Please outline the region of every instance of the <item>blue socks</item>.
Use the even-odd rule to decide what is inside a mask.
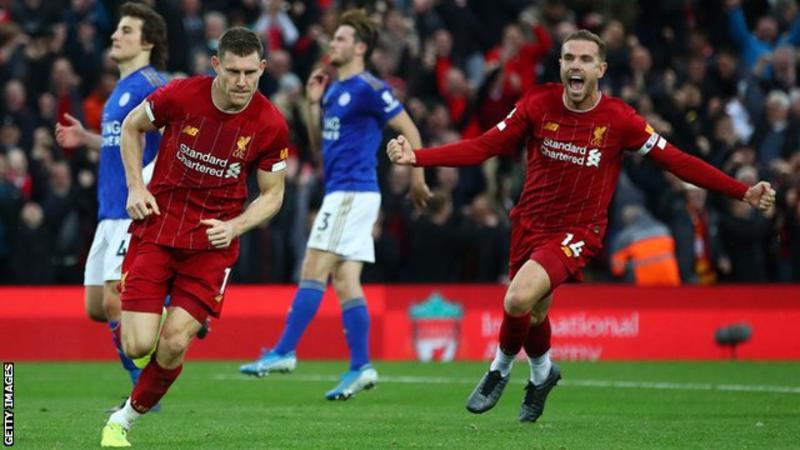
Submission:
[[[369,316],[364,297],[357,297],[343,302],[342,307],[342,321],[344,326],[345,336],[351,355],[351,361],[350,370],[354,371],[369,363],[368,350]]]
[[[122,349],[118,331],[119,323],[118,321],[109,320],[108,325],[112,333],[112,339],[118,355],[123,367],[129,374],[132,384],[135,385],[140,374],[141,370],[135,366],[132,360],[125,355]]]
[[[314,317],[320,306],[326,286],[325,284],[314,280],[302,280],[297,291],[287,318],[286,325],[278,342],[272,350],[276,354],[285,355],[295,350],[299,341],[308,325]],[[351,356],[350,370],[357,370],[369,363],[368,349],[369,317],[365,300],[362,296],[342,302],[342,319],[346,340]]]
[[[279,341],[273,349],[274,352],[280,355],[284,355],[295,350],[299,341],[308,325],[315,315],[321,303],[326,286],[325,284],[315,280],[301,280],[289,313],[287,317],[286,325]]]

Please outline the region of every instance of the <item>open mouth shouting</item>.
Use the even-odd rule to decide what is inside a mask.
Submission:
[[[571,91],[582,91],[585,84],[585,81],[583,76],[577,73],[569,74],[568,80],[568,84]]]

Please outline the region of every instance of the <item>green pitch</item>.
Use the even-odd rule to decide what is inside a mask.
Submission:
[[[635,363],[562,363],[563,380],[550,396],[544,416],[535,424],[517,424],[516,416],[528,371],[527,364],[517,363],[511,382],[496,408],[480,416],[469,414],[464,407],[465,399],[487,366],[483,363],[376,363],[382,381],[376,388],[345,402],[326,402],[322,394],[336,384],[338,373],[346,368],[344,362],[301,362],[293,374],[274,374],[259,380],[238,375],[238,362],[189,363],[162,403],[163,411],[142,417],[128,436],[134,447],[152,449],[250,449],[275,448],[364,449],[408,448],[501,449],[688,449],[769,449],[800,448],[800,363],[701,362]],[[16,364],[16,447],[21,448],[99,448],[100,432],[107,416],[104,410],[126,396],[130,387],[117,363],[38,364],[20,363]]]

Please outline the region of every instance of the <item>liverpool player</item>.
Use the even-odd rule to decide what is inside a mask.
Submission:
[[[279,209],[283,199],[288,133],[286,122],[277,109],[257,91],[258,81],[266,66],[261,43],[257,36],[246,29],[237,27],[229,30],[220,38],[217,56],[211,58],[216,77],[199,76],[172,82],[156,91],[130,113],[123,123],[121,148],[128,189],[127,211],[133,219],[131,249],[124,264],[122,279],[122,342],[125,353],[132,358],[143,357],[157,345],[153,356],[143,370],[124,407],[110,416],[102,434],[102,446],[129,446],[126,435],[134,420],[155,406],[181,372],[183,359],[190,342],[208,316],[219,317],[230,270],[238,255],[238,236],[273,216]],[[146,187],[141,175],[142,135],[162,127],[164,131],[152,180]],[[257,168],[257,178],[260,194],[243,212],[242,207],[246,199],[246,176],[253,168]],[[163,300],[168,293],[172,298],[163,327],[160,323]]]
[[[511,282],[504,299],[504,315],[499,334],[499,347],[489,369],[469,397],[466,406],[471,413],[484,413],[495,405],[509,380],[513,359],[524,346],[532,369],[518,417],[521,422],[534,422],[542,415],[547,396],[560,378],[559,367],[550,361],[550,324],[547,316],[553,297],[553,290],[570,278],[581,279],[580,270],[600,249],[607,223],[607,209],[617,183],[624,150],[637,151],[688,182],[746,202],[763,210],[773,206],[775,193],[768,183],[761,182],[749,188],[700,160],[681,152],[656,133],[633,109],[618,99],[602,95],[598,88],[598,80],[606,72],[605,43],[597,36],[585,29],[567,35],[561,48],[560,71],[562,84],[548,84],[532,90],[516,106],[503,121],[478,138],[430,149],[414,151],[403,136],[391,141],[387,146],[388,157],[396,164],[422,166],[456,166],[477,164],[492,156],[514,152],[520,143],[527,140],[527,178],[519,202],[511,213],[513,221],[510,267]]]

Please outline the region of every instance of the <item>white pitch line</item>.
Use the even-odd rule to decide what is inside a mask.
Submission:
[[[695,391],[748,392],[791,394],[800,394],[800,386],[752,385],[730,384],[688,383],[634,381],[585,380],[561,380],[558,384],[563,386],[630,389],[680,390]],[[470,385],[476,383],[475,379],[448,377],[390,376],[381,375],[378,383],[421,384],[459,384]],[[339,376],[316,374],[293,374],[289,375],[280,373],[266,376],[271,380],[280,381],[307,382],[334,382],[339,380]],[[248,376],[231,374],[216,374],[213,379],[228,381],[258,381],[258,378]],[[524,384],[524,380],[517,383]]]

